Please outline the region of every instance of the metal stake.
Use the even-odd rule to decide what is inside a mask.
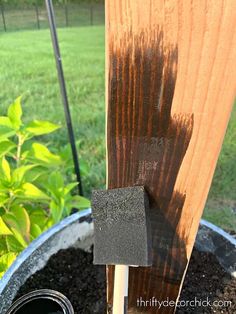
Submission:
[[[77,178],[79,194],[83,196],[83,192],[80,172],[78,156],[76,148],[75,140],[72,123],[69,106],[64,76],[61,57],[60,52],[57,34],[53,7],[52,0],[45,0],[48,16],[51,35],[54,52],[56,63],[60,88],[64,109],[67,126],[69,139],[71,147],[74,165],[75,173]]]

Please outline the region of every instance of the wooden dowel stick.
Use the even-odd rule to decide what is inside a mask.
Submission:
[[[116,265],[115,268],[114,290],[113,300],[113,314],[125,314],[125,304],[124,300],[128,295],[128,282],[129,270],[129,266],[125,265]]]

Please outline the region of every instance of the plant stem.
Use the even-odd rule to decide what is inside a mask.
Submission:
[[[10,195],[10,200],[9,198],[8,204],[6,210],[8,212],[9,212],[12,204],[15,198],[14,195]]]
[[[16,163],[17,169],[20,165],[21,159],[21,149],[24,141],[23,140],[23,139],[19,133],[18,138],[17,152],[16,159]]]

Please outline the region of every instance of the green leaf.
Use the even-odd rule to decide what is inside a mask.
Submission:
[[[67,163],[71,164],[69,165],[73,167],[72,159],[71,146],[68,144],[66,145],[62,148],[60,152],[60,156],[63,160],[64,161]]]
[[[71,190],[75,188],[78,184],[77,182],[75,183],[73,183],[67,184],[65,188],[64,189],[64,194],[67,195],[70,191],[71,193]]]
[[[17,240],[14,235],[9,235],[5,237],[6,241],[6,244],[9,252],[20,253],[24,248],[25,247],[21,245]]]
[[[11,130],[13,129],[8,127],[9,126],[0,125],[0,141],[3,141],[14,135],[15,135],[15,130]]]
[[[15,183],[16,182],[21,182],[25,176],[27,172],[33,168],[34,168],[38,165],[25,165],[27,166],[22,166],[18,168],[13,171],[12,177]]]
[[[0,218],[0,235],[11,235],[12,233],[11,231],[5,223],[1,217]]]
[[[33,182],[39,179],[40,178],[40,182],[43,182],[43,178],[42,180],[41,177],[45,175],[45,173],[48,177],[48,174],[47,169],[46,169],[43,167],[39,165],[36,165],[36,167],[33,167],[29,172],[28,170],[25,174],[25,181],[28,182],[32,183]]]
[[[80,210],[89,208],[90,206],[91,208],[91,204],[90,201],[86,198],[78,195],[74,195],[76,196],[73,196],[73,206],[76,208],[80,209]]]
[[[51,153],[47,147],[43,145],[38,143],[34,143],[32,146],[32,155],[36,160],[42,164],[50,166],[57,166],[62,164],[62,161],[60,157],[59,156],[52,153]]]
[[[34,239],[38,237],[42,232],[41,228],[38,226],[40,225],[34,224],[31,225],[31,229],[30,233],[33,238]]]
[[[6,210],[1,207],[0,208],[0,216],[4,215],[6,211],[4,211]],[[0,194],[1,196],[1,192]]]
[[[15,260],[16,256],[16,254],[11,252],[5,254],[0,257],[0,278],[1,278],[13,262]]]
[[[43,231],[44,231],[53,226],[55,223],[52,218],[53,217],[49,217],[49,219],[48,219],[45,227]]]
[[[1,163],[1,171],[4,176],[6,179],[6,180],[10,181],[11,179],[11,171],[10,166],[8,162],[5,158],[6,157],[3,157]]]
[[[50,203],[50,212],[53,219],[54,223],[58,223],[61,220],[63,212],[63,207],[59,205],[53,200]]]
[[[31,183],[27,183],[29,182],[25,183],[24,183],[21,188],[20,196],[25,197],[29,199],[46,200],[50,198],[42,191],[34,185]]]
[[[8,189],[4,190],[6,191],[1,191],[0,194],[0,207],[7,203],[9,200]],[[1,214],[1,207],[0,209],[0,216]],[[0,187],[1,189],[3,188],[1,187]]]
[[[45,179],[44,184],[45,187],[51,197],[55,200],[59,201],[61,197],[64,193],[63,192],[63,188],[64,184],[63,179],[61,174],[57,172],[52,172],[49,177]]]
[[[20,233],[16,228],[11,228],[11,230],[14,236],[15,240],[17,240],[19,243],[23,248],[23,249],[27,247],[28,244]]]
[[[16,147],[16,144],[9,140],[3,140],[5,141],[1,141],[0,144],[0,158],[5,155],[9,152],[14,148]]]
[[[49,133],[53,132],[59,128],[60,128],[60,126],[52,123],[48,121],[46,121],[34,120],[26,125],[25,130],[33,136],[37,136],[45,134],[49,134]]]
[[[12,186],[12,185],[11,181],[8,181],[4,175],[3,170],[1,168],[1,160],[0,163],[0,197],[4,197],[5,200],[4,194],[6,197],[6,193],[9,197],[10,196],[9,193]]]
[[[59,189],[63,187],[64,186],[64,182],[62,174],[57,171],[50,173],[49,179],[48,181],[50,186],[51,186],[55,189]]]
[[[22,235],[21,232],[23,223],[22,222],[22,226],[20,222],[18,222],[18,218],[12,212],[8,212],[2,216],[2,218],[7,225],[8,227],[11,231],[16,240],[25,248],[27,246],[27,242],[25,238],[24,237],[24,232]]]
[[[10,229],[15,228],[20,228],[18,227],[18,223],[16,219],[16,218],[12,212],[8,212],[2,216],[2,218],[7,225]]]
[[[29,216],[27,212],[24,208],[20,207],[16,207],[12,209],[12,213],[15,217],[17,221],[18,228],[17,228],[27,243],[30,239],[30,220]]]
[[[8,248],[6,242],[6,240],[7,236],[0,236],[0,256],[7,253],[8,252]]]
[[[8,118],[10,119],[11,123],[15,130],[18,130],[22,124],[21,118],[22,116],[21,98],[21,96],[20,95],[14,102],[14,103],[9,106],[8,111]]]
[[[31,225],[36,224],[40,227],[41,230],[44,230],[46,225],[47,225],[48,218],[45,210],[41,209],[35,209],[37,210],[33,210],[30,214],[30,217]]]
[[[5,126],[9,128],[12,128],[12,124],[9,118],[4,116],[0,116],[0,124],[1,126]]]

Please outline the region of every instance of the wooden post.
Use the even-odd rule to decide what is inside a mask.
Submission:
[[[93,1],[91,1],[90,4],[90,25],[92,26],[94,24],[93,19]]]
[[[40,29],[40,22],[39,17],[38,4],[36,0],[35,5],[36,19],[37,24],[37,28]]]
[[[1,12],[3,24],[4,29],[5,33],[7,30],[5,16],[4,10],[4,6],[2,2],[1,3]]]
[[[145,307],[138,300],[150,301],[153,297],[157,300],[177,300],[189,260],[203,210],[228,122],[235,93],[236,71],[236,35],[235,31],[236,11],[236,1],[232,0],[221,1],[205,0],[199,1],[165,0],[106,0],[106,92],[107,114],[107,188],[115,188],[138,185],[144,185],[149,193],[151,201],[151,208],[154,264],[149,268],[130,268],[129,279],[129,314],[140,313],[174,313],[174,306],[160,308],[148,302]],[[108,307],[112,307],[114,267],[108,266]]]

